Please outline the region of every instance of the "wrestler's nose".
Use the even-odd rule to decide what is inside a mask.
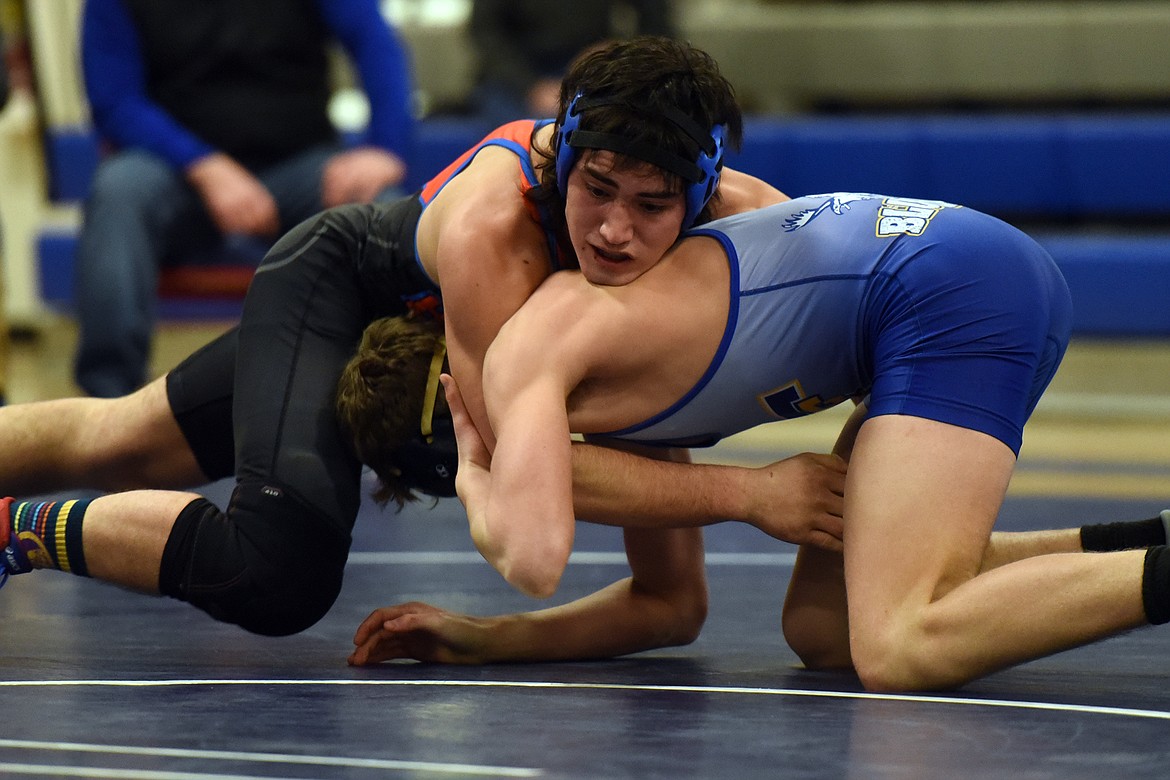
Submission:
[[[634,221],[629,208],[620,202],[615,201],[607,206],[601,226],[600,232],[604,240],[612,246],[621,246],[629,242],[633,236]]]

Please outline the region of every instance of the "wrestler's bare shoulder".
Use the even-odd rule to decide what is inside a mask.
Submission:
[[[515,154],[504,149],[490,147],[481,150],[467,167],[448,182],[422,214],[416,238],[420,261],[434,276],[440,274],[440,252],[451,250],[479,255],[507,255],[525,262],[533,258],[546,258],[547,249],[543,233],[533,219],[525,201],[520,167]]]
[[[725,168],[721,176],[717,198],[713,200],[713,218],[720,218],[761,208],[790,200],[787,195],[761,179],[733,169]]]

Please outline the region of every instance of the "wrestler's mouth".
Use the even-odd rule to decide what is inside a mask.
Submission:
[[[622,264],[630,262],[632,258],[629,254],[620,252],[610,252],[600,248],[595,245],[590,245],[595,256],[601,261],[614,264]]]

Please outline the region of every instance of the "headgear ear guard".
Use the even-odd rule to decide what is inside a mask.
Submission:
[[[436,341],[431,362],[424,398],[419,431],[411,440],[394,449],[393,458],[405,488],[422,492],[434,497],[452,497],[456,495],[455,481],[458,459],[458,451],[452,423],[449,415],[437,418],[434,414],[439,386],[439,379],[446,353],[444,339],[440,338]]]
[[[435,497],[452,497],[456,495],[455,484],[458,456],[452,423],[449,417],[442,417],[434,420],[434,429],[431,437],[418,436],[394,450],[394,458],[400,472],[400,478],[404,487]]]
[[[601,149],[621,153],[654,165],[680,177],[686,184],[684,189],[685,213],[682,225],[684,230],[692,226],[718,186],[725,148],[725,126],[716,124],[708,133],[686,113],[672,107],[665,107],[656,113],[684,131],[698,146],[697,160],[692,161],[662,150],[658,147],[614,134],[594,132],[580,129],[581,114],[584,110],[607,105],[622,105],[636,111],[645,112],[623,101],[603,98],[588,99],[579,91],[570,103],[556,140],[556,174],[558,188],[563,195],[567,190],[568,179],[582,148]]]

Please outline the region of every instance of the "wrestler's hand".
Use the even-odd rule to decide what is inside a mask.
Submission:
[[[490,471],[491,457],[483,439],[467,411],[455,379],[450,374],[442,374],[440,380],[443,384],[447,402],[449,407],[458,449],[458,466],[456,476],[456,491],[469,516],[476,512],[485,510],[489,494],[491,477]]]
[[[348,658],[348,663],[354,666],[371,665],[394,659],[411,659],[423,662],[453,664],[475,664],[484,662],[481,650],[485,630],[484,619],[454,613],[420,602],[413,602],[377,609],[359,627],[354,638],[355,649]]]
[[[832,551],[842,551],[843,515],[846,462],[836,455],[802,453],[753,471],[749,484],[749,522],[773,537],[796,544],[808,544]]]

